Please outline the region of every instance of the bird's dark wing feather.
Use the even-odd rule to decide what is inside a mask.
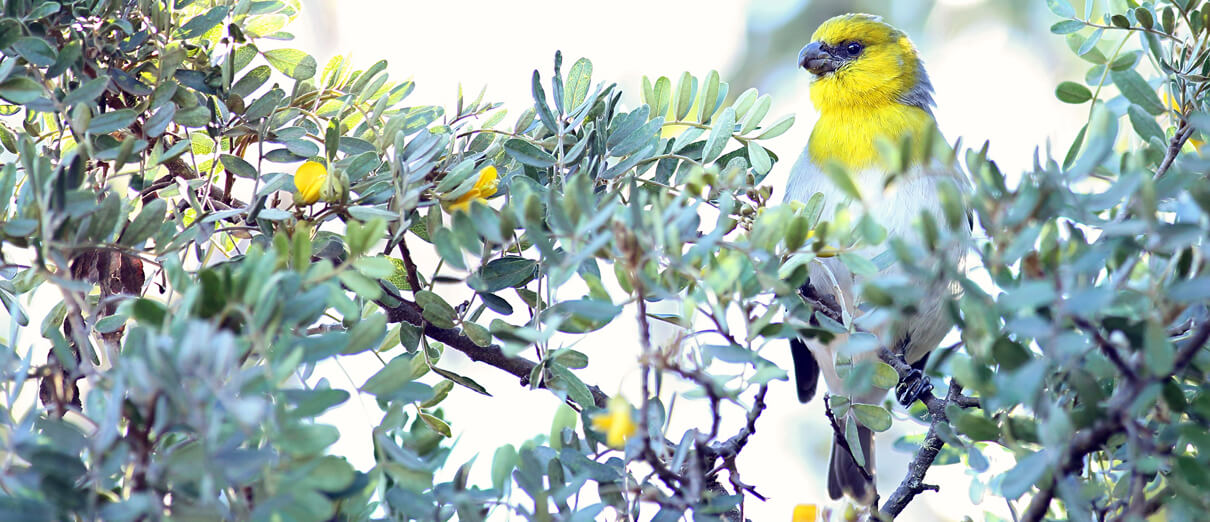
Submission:
[[[813,354],[802,340],[796,338],[791,340],[790,345],[793,360],[797,394],[800,403],[807,403],[813,398],[819,381],[820,368]]]
[[[801,403],[807,403],[812,399],[818,386],[820,367],[812,352],[801,339],[792,339],[790,344],[795,373],[796,386],[798,398]],[[831,295],[822,295],[808,282],[799,289],[799,293],[803,296],[836,307],[835,297]],[[811,325],[818,326],[818,322],[813,316],[810,320]]]

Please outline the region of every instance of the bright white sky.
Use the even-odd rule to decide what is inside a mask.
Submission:
[[[555,49],[562,49],[566,66],[583,55],[594,61],[594,81],[616,81],[636,104],[641,76],[677,75],[685,69],[700,77],[712,68],[721,71],[724,82],[742,56],[749,16],[756,27],[766,27],[807,0],[733,1],[728,2],[620,0],[604,4],[598,2],[465,0],[442,2],[364,0],[353,2],[310,0],[292,30],[298,37],[294,45],[315,55],[322,65],[332,54],[349,54],[360,68],[386,57],[394,78],[415,80],[417,87],[409,103],[452,106],[460,82],[468,97],[487,84],[487,99],[504,102],[511,122],[531,102],[530,77],[535,68],[548,78]],[[1068,65],[1061,40],[1031,41],[991,16],[970,21],[970,8],[983,0],[944,0],[930,15],[927,34],[912,35],[923,55],[938,95],[937,119],[949,141],[961,135],[968,146],[992,140],[992,154],[1009,173],[1030,167],[1034,149],[1049,140],[1064,152],[1085,117],[1083,110],[1058,102],[1052,93],[1059,80],[1080,78],[1083,71],[1056,74]],[[824,479],[830,435],[819,401],[799,406],[789,383],[775,383],[769,394],[769,406],[739,464],[744,482],[756,485],[769,502],[749,501],[746,515],[753,520],[787,520],[795,503],[828,503]],[[475,377],[496,396],[489,399],[461,389],[451,394],[446,411],[457,438],[449,472],[478,453],[472,480],[488,485],[491,453],[502,442],[518,443],[548,431],[557,400],[545,391],[523,391],[512,377],[454,354],[442,364]],[[608,328],[578,340],[577,349],[589,355],[592,365],[579,373],[585,381],[637,401],[637,336],[631,321],[619,320]],[[904,514],[903,520],[956,520],[988,510],[1007,517],[1003,502],[972,503],[964,466],[934,467],[927,481],[943,485],[940,493],[923,493]],[[816,117],[809,101],[807,74],[795,71],[774,91],[773,115],[797,113],[796,127],[769,145],[783,160],[767,181],[778,192]],[[361,470],[373,464],[369,431],[381,414],[371,399],[333,413],[327,419],[345,432],[335,452],[347,455]],[[901,434],[924,431],[906,420],[878,439],[880,491],[889,492],[902,477],[909,455],[893,451],[889,444]],[[330,367],[325,373],[336,386],[353,389],[381,367],[377,360],[369,356],[358,363],[343,365],[352,380]],[[708,426],[706,406],[681,400],[673,417],[676,427]],[[762,354],[789,369],[789,353],[772,348]],[[896,11],[913,13],[917,2],[895,2]],[[992,472],[981,475],[984,482],[1004,467],[993,456]],[[803,45],[815,28],[803,27]],[[738,420],[723,430],[734,432]]]

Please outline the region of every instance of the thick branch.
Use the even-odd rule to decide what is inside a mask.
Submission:
[[[956,402],[961,396],[961,387],[958,383],[951,381],[949,390],[945,399],[938,399],[930,393],[928,397],[932,399],[934,404],[927,404],[932,418],[928,432],[920,448],[909,465],[907,474],[882,507],[881,512],[893,518],[903,511],[916,495],[927,490],[938,491],[938,486],[926,484],[922,481],[944,445],[938,433],[937,425],[949,423],[944,407],[950,402]]]
[[[499,346],[493,345],[482,347],[474,343],[471,339],[455,329],[440,328],[423,321],[421,309],[417,304],[400,298],[400,304],[392,307],[379,303],[386,310],[389,322],[405,322],[418,326],[423,325],[425,335],[463,353],[474,361],[485,363],[505,371],[517,377],[526,384],[536,364],[528,359],[506,355]],[[598,387],[590,385],[589,389],[592,394],[595,406],[602,408],[606,406],[608,398]]]
[[[1039,486],[1039,491],[1033,498],[1021,519],[1023,521],[1038,522],[1044,517],[1054,496],[1057,479],[1060,476],[1075,472],[1082,468],[1084,456],[1100,448],[1110,437],[1123,429],[1121,418],[1116,415],[1099,421],[1092,426],[1076,433],[1071,443],[1058,460],[1052,480],[1045,486]],[[1130,393],[1130,397],[1136,394]]]

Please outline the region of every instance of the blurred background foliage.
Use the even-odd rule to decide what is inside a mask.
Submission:
[[[509,45],[543,42],[532,65],[490,45],[510,28],[481,4],[460,22],[473,35],[443,52],[397,42],[379,23],[439,26],[430,6],[396,4],[408,17],[362,14],[336,2],[10,0],[0,21],[0,161],[0,297],[10,320],[3,353],[1,519],[184,519],[529,519],[786,517],[792,505],[820,503],[819,483],[784,476],[824,467],[809,456],[793,467],[784,458],[833,436],[823,412],[796,406],[786,380],[786,338],[864,329],[909,311],[922,280],[957,279],[967,293],[949,309],[960,326],[929,369],[944,394],[907,410],[833,400],[832,412],[893,435],[878,469],[889,516],[917,497],[903,518],[933,519],[926,504],[961,500],[973,518],[1197,518],[1206,505],[1207,335],[1205,140],[1209,3],[1035,2],[758,2],[697,8],[697,17],[748,9],[730,21],[735,37],[602,54],[569,49],[618,44],[578,35],[550,63],[552,34],[522,30]],[[782,206],[778,189],[810,126],[805,84],[793,57],[820,20],[853,9],[878,12],[913,35],[934,67],[942,129],[977,146],[956,151],[975,183],[974,195],[944,194],[946,216],[921,216],[927,245],[908,248],[858,212],[824,216],[820,202]],[[870,282],[861,292],[885,312],[855,321],[797,295],[809,262],[837,253],[855,272],[872,273],[880,263],[902,262],[910,278]],[[977,216],[971,267],[918,264],[950,241],[965,207]],[[355,45],[368,67],[332,51],[312,57],[312,44],[357,26],[378,44]],[[900,367],[891,361],[850,367],[847,378],[886,386]],[[482,95],[452,83],[438,95],[422,95],[425,72],[492,86]],[[991,27],[1015,45],[1002,56],[966,42]],[[319,34],[288,42],[310,9]],[[651,56],[667,59],[635,74],[616,65]],[[940,493],[909,480],[933,466]],[[885,244],[886,253],[870,261],[845,250]],[[874,516],[860,510],[823,510],[835,518]],[[622,27],[609,12],[593,31]],[[402,66],[376,60],[401,50]],[[584,20],[550,30],[581,31]]]

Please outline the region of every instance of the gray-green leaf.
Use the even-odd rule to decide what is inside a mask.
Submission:
[[[892,418],[889,412],[881,406],[868,404],[855,404],[851,404],[851,409],[860,424],[876,432],[881,432],[890,428],[892,424]]]
[[[1141,75],[1132,69],[1117,71],[1111,71],[1110,75],[1114,83],[1128,100],[1140,106],[1150,114],[1159,115],[1164,112],[1164,107],[1155,91]]]
[[[317,68],[317,62],[313,57],[302,51],[293,49],[275,49],[263,53],[267,61],[276,69],[290,77],[297,80],[304,80],[313,77]]]

